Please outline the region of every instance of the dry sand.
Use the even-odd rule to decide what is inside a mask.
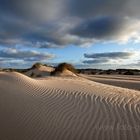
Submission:
[[[122,75],[89,75],[81,74],[79,75],[87,79],[97,82],[110,85],[121,87],[130,89],[139,90],[140,92],[140,76],[136,76]]]
[[[1,72],[0,75],[0,140],[140,140],[140,92],[138,91],[107,85],[102,84],[87,80],[83,78],[75,77],[50,77],[43,79],[33,79],[21,74],[17,73],[7,73]]]
[[[50,76],[50,73],[55,69],[53,67],[47,66],[42,66],[42,65],[38,68],[34,68],[24,73],[25,75],[29,76],[33,75],[42,77],[43,76]]]

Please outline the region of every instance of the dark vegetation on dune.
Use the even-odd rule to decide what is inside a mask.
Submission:
[[[41,62],[38,62],[34,64],[33,65],[30,69],[30,70],[37,69],[38,69],[42,66],[50,67],[48,65],[40,63]],[[32,72],[30,76],[31,77],[35,78],[39,77],[38,78],[43,76],[41,74],[37,74],[34,72]]]
[[[68,70],[74,73],[88,74],[95,75],[101,75],[105,74],[110,75],[118,75],[116,74],[123,75],[140,75],[140,70],[136,69],[115,69],[117,70],[110,69],[106,70],[98,69],[90,69],[92,68],[84,69],[75,69],[73,65],[68,63],[61,63],[59,64],[57,65],[59,66],[54,67],[55,69],[54,71],[50,73],[50,75],[54,75],[59,72],[60,73],[64,71],[64,70]],[[4,69],[0,68],[0,71],[11,72],[16,72],[23,73],[23,74],[29,71],[30,70],[34,69],[38,69],[42,66],[46,66],[49,67],[49,65],[40,63],[38,63],[40,62],[36,63],[30,68],[24,69],[20,69],[6,68]],[[31,77],[34,77],[35,74],[33,73],[32,72]],[[40,76],[39,74],[38,78]]]
[[[39,68],[43,65],[45,64],[42,64],[38,62],[38,63],[33,64],[33,67],[32,65],[31,69],[38,68]]]
[[[39,62],[38,62],[34,64],[33,65],[31,68],[32,69],[36,68],[40,68],[41,66],[52,67],[46,64],[43,64]]]
[[[66,70],[68,70],[74,73],[77,73],[77,71],[72,64],[66,63],[60,63],[55,69],[55,70],[51,72],[51,74],[52,76],[56,74],[56,73],[60,73]]]
[[[84,74],[99,75],[107,74],[108,75],[118,75],[116,74],[123,75],[140,75],[140,70],[134,69],[117,69],[115,70],[111,69],[107,70],[97,69],[78,69],[78,72]]]
[[[48,66],[50,65],[39,63],[41,62],[38,62],[34,64],[33,63],[32,67],[25,69],[18,69],[10,68],[6,68],[2,69],[1,67],[0,71],[11,72],[16,72],[23,73],[28,72],[28,71],[36,68],[40,68],[42,66]]]

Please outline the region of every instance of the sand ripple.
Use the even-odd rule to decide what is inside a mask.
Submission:
[[[28,77],[21,74],[15,73],[0,73],[0,140],[140,140],[140,92],[138,91],[121,88],[102,84],[86,80],[86,79],[76,77],[72,78],[58,77],[52,77],[44,79],[32,79]]]

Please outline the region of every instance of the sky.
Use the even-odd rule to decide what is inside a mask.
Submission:
[[[140,69],[140,13],[140,1],[138,0],[74,0],[4,0],[0,0],[0,68],[5,68],[9,67],[14,68],[26,68],[31,67],[34,63],[39,62],[51,65],[56,65],[62,62],[67,62],[73,64],[77,68],[87,68],[110,69],[125,68]]]

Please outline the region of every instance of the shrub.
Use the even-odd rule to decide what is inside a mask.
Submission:
[[[66,63],[60,63],[55,69],[52,73],[51,71],[51,75],[53,75],[57,72],[63,72],[64,70],[68,70],[74,73],[77,73],[77,71],[74,67],[73,65]]]
[[[40,68],[40,67],[42,64],[38,62],[39,63],[35,63],[32,67],[33,68]]]
[[[134,72],[130,70],[126,72],[125,71],[124,75],[134,75]]]

